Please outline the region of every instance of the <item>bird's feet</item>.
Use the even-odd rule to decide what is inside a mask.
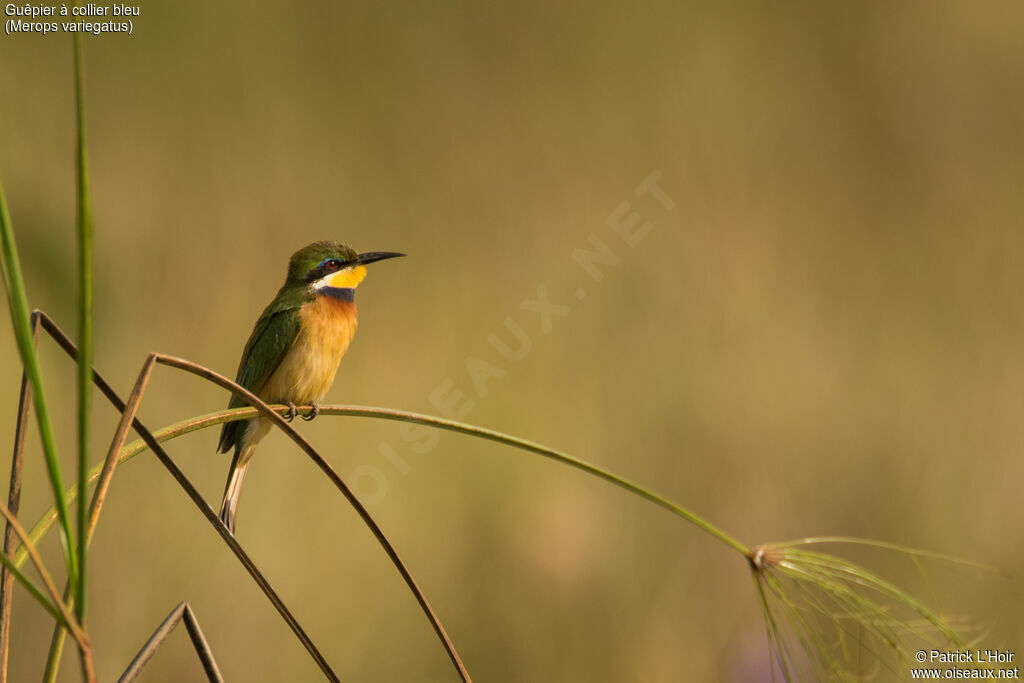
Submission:
[[[302,419],[307,422],[312,420],[317,417],[320,411],[320,405],[315,401],[311,401],[311,410],[308,416],[302,416]]]
[[[292,422],[298,413],[298,409],[296,405],[291,401],[287,401],[286,404],[288,407],[288,412],[283,416],[288,423]]]

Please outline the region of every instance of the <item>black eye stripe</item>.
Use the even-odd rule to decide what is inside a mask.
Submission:
[[[304,280],[307,282],[313,282],[331,273],[340,270],[347,264],[338,259],[327,259],[320,264],[309,273]]]

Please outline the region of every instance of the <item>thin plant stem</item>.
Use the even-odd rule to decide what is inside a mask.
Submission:
[[[154,362],[150,356],[146,362],[129,397],[128,403],[123,411],[99,476],[99,481],[94,491],[89,511],[89,518],[86,533],[87,548],[93,535],[99,516],[104,501],[118,461],[117,455],[121,450],[128,430],[136,415],[139,403],[147,385],[151,374],[151,367]],[[53,683],[56,679],[59,670],[66,632],[59,622],[54,626],[43,679],[44,683]],[[69,602],[73,600],[70,583],[65,588],[64,599]]]
[[[437,635],[450,659],[463,681],[471,681],[470,676],[454,645],[423,592],[389,540],[366,508],[330,465],[308,441],[288,422],[254,394],[218,373],[190,361],[161,354],[152,354],[158,363],[189,372],[223,387],[244,399],[258,409],[259,413],[285,432],[310,458],[330,480],[356,511],[385,552],[408,586]]]
[[[24,369],[32,386],[32,396],[50,483],[60,524],[60,536],[68,576],[74,580],[77,575],[78,563],[69,512],[53,430],[37,357],[33,346],[28,304],[15,241],[3,189],[0,184],[0,268],[7,291],[15,336]]]
[[[142,648],[119,679],[117,683],[130,683],[138,677],[144,667],[178,624],[184,620],[190,638],[203,666],[208,679],[212,683],[220,683],[223,679],[212,653],[193,611],[187,602],[181,602],[163,621]]]
[[[743,555],[750,555],[750,550],[722,530],[696,514],[669,501],[630,481],[582,460],[577,459],[536,443],[484,428],[422,414],[356,405],[320,405],[319,415],[360,417],[433,426],[438,428],[488,439],[547,457],[570,466],[592,473],[668,510],[690,522]],[[239,408],[198,416],[170,425],[153,433],[156,440],[161,443],[206,428],[239,420],[250,420],[260,414],[255,408]],[[30,538],[38,542],[54,524],[55,514],[51,508],[39,520],[30,532]],[[119,463],[127,462],[150,447],[141,438],[125,445],[118,458]],[[285,405],[270,404],[268,408],[278,415],[283,415],[291,410]],[[299,415],[308,415],[313,410],[309,405],[299,405]],[[98,465],[89,472],[90,483],[100,475]],[[21,565],[25,558],[19,552],[14,558],[16,564]]]
[[[412,412],[376,407],[341,405],[321,405],[319,415],[355,416],[425,425],[445,430],[485,439],[544,456],[596,476],[645,499],[679,516],[744,555],[748,555],[751,550],[744,544],[698,515],[639,485],[591,463],[536,443],[496,431],[456,421]],[[158,440],[164,441],[204,428],[236,420],[250,419],[258,413],[254,408],[238,408],[195,417],[157,432]],[[145,447],[140,441],[127,445],[120,457],[123,462],[138,454]],[[272,408],[278,415],[287,412],[288,407],[275,405]],[[311,412],[312,406],[299,406],[299,413],[305,415]],[[38,531],[34,527],[33,536]]]
[[[340,680],[298,621],[244,549],[229,532],[196,488],[157,441],[143,423],[136,417],[132,422],[132,427],[141,437],[143,441],[180,486],[202,515],[220,536],[298,639],[328,680],[333,681]],[[41,326],[72,359],[77,358],[77,349],[69,337],[44,313],[39,311]],[[93,368],[93,382],[107,400],[120,412],[125,412],[127,405],[101,374]],[[100,476],[97,469],[92,478]]]
[[[185,370],[225,387],[254,403],[259,412],[269,417],[295,441],[332,481],[360,513],[407,583],[445,648],[446,652],[464,681],[471,680],[452,642],[410,573],[376,523],[322,456],[291,426],[259,399],[243,388],[211,370],[182,359],[151,353],[140,372],[140,378],[148,376],[152,369],[152,361]],[[220,522],[209,506],[137,418],[131,421],[133,427],[175,477],[243,563],[295,632],[325,673],[334,676],[321,655],[263,577],[259,574],[238,543]],[[43,327],[72,358],[76,357],[76,347],[48,316],[40,312]],[[127,407],[105,380],[93,369],[94,381],[107,398],[122,412]]]
[[[189,604],[184,603],[183,619],[190,637],[210,682],[215,683],[222,681],[223,679],[218,668],[211,649],[200,627],[199,621]]]
[[[751,552],[745,545],[692,512],[640,486],[587,462],[546,447],[502,433],[446,419],[411,412],[364,406],[340,405],[321,405],[319,415],[350,416],[363,417],[427,425],[454,432],[475,436],[539,454],[598,476],[622,488],[655,503],[679,516],[746,556]],[[232,421],[250,419],[259,415],[259,411],[251,406],[201,415],[168,426],[153,433],[154,438],[161,443],[200,430]],[[44,514],[30,532],[30,537],[36,542],[49,531],[55,520],[55,512],[51,509]],[[148,445],[142,439],[126,444],[119,455],[119,463],[126,462],[148,449]],[[285,405],[269,405],[270,409],[281,416],[291,410]],[[298,415],[309,415],[311,406],[298,406]],[[90,471],[89,481],[94,481],[99,475],[99,466]],[[14,558],[19,567],[24,559],[19,552]]]
[[[3,565],[4,569],[28,591],[42,607],[59,621],[63,618],[59,607],[18,568],[14,566],[13,561],[5,554],[0,554],[0,561]]]
[[[27,375],[23,370],[21,380],[16,421],[7,507],[14,515],[18,515],[22,488],[25,437],[28,429],[29,406],[31,388]],[[0,683],[7,683],[7,674],[11,629],[14,574],[4,565],[0,582]],[[6,521],[2,552],[6,556],[10,556],[16,545],[13,525]],[[37,344],[40,321],[39,312],[34,312],[31,317],[33,347]]]
[[[89,465],[90,419],[92,404],[93,316],[93,290],[92,275],[93,253],[93,225],[86,158],[82,45],[77,31],[73,36],[77,137],[76,153],[77,165],[77,225],[79,286],[78,291],[79,354],[77,379],[78,397],[77,415],[78,419],[78,477],[77,536],[79,561],[75,607],[78,620],[84,620],[86,611],[87,553],[88,540],[86,530],[88,518],[84,493],[86,489]]]
[[[55,683],[58,675],[62,658],[67,632],[59,621],[54,626],[48,651],[42,681],[44,683]],[[73,597],[70,582],[65,586],[64,599],[68,604],[73,604]]]
[[[367,417],[425,425],[480,438],[538,454],[593,475],[655,504],[677,515],[742,554],[749,555],[750,551],[747,546],[719,528],[693,512],[674,503],[642,486],[586,461],[533,442],[493,430],[448,419],[410,412],[384,408],[355,406],[321,406],[320,414],[331,414]]]
[[[57,616],[71,632],[79,646],[84,652],[90,649],[87,637],[73,614],[58,593],[55,585],[38,552],[29,539],[27,534],[16,518],[6,506],[0,503],[0,512],[8,521],[21,541],[38,573],[49,596],[49,601],[57,611]],[[10,567],[15,566],[5,555],[2,561]],[[18,577],[25,580],[24,575],[19,572]]]

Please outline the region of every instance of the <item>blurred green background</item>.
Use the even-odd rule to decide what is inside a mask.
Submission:
[[[96,222],[96,364],[125,395],[149,350],[179,355],[232,375],[251,324],[282,282],[288,255],[313,239],[339,239],[366,250],[401,250],[410,258],[371,267],[360,293],[361,328],[327,400],[439,413],[429,397],[447,381],[474,403],[464,419],[563,449],[656,489],[750,543],[824,534],[866,536],[963,557],[1020,573],[1024,429],[1024,268],[1024,10],[1018,2],[920,4],[636,3],[262,3],[144,3],[133,34],[86,37],[86,103]],[[679,520],[599,481],[528,454],[446,433],[436,443],[391,423],[335,417],[300,426],[345,478],[353,481],[431,599],[475,678],[481,681],[766,681],[764,625],[743,559]],[[93,546],[89,621],[101,680],[115,677],[175,603],[191,602],[228,680],[318,680],[315,666],[226,548],[150,455],[118,471]],[[261,445],[241,503],[239,537],[346,681],[449,681],[455,676],[414,600],[358,518],[307,460],[275,433]],[[0,37],[0,167],[32,302],[74,333],[73,95],[69,37]],[[906,559],[879,551],[854,555],[949,615],[968,615],[986,633],[980,645],[1022,652],[1021,587],[998,576],[931,565],[923,578]],[[225,392],[163,368],[156,373],[139,415],[153,428],[225,406]],[[18,589],[11,680],[39,679],[52,621]],[[173,441],[170,453],[216,507],[230,459],[215,453],[216,429]],[[74,369],[46,342],[41,355],[69,473],[74,451]],[[0,324],[0,435],[12,439],[19,367],[7,315]],[[144,680],[190,680],[202,673],[182,631],[151,662]],[[32,523],[51,501],[33,427],[21,518]],[[596,283],[570,255],[601,239],[620,260]],[[652,228],[629,248],[605,221],[624,201]],[[515,346],[506,318],[527,332],[530,347],[520,361],[505,360],[487,340],[493,334]],[[538,313],[522,308],[544,285],[551,302],[569,307],[545,333]],[[94,457],[105,452],[117,415],[96,399]],[[674,209],[633,190],[656,170]],[[483,397],[466,372],[467,357],[494,365]],[[52,565],[60,562],[55,536],[44,545]],[[65,661],[63,679],[78,680],[75,662]]]

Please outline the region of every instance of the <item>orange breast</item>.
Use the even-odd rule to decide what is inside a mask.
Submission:
[[[339,363],[349,346],[357,327],[357,309],[353,302],[339,300],[329,296],[320,296],[300,309],[300,333],[279,366],[264,386],[261,396],[264,400],[302,404],[320,400],[327,392],[333,383]]]

